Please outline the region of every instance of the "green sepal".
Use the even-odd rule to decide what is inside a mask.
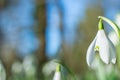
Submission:
[[[99,30],[103,30],[104,28],[102,21],[102,19],[100,19],[98,24],[98,28]]]
[[[61,66],[58,62],[58,64],[56,68],[56,72],[60,72],[61,70]]]

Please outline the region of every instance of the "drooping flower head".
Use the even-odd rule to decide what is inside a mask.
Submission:
[[[61,80],[61,71],[60,64],[58,64],[56,68],[56,71],[54,75],[53,80]]]
[[[116,63],[116,52],[115,48],[113,44],[108,37],[105,32],[101,18],[98,25],[98,30],[97,34],[92,42],[88,48],[87,52],[87,56],[86,57],[88,66],[91,66],[94,60],[94,59],[96,52],[98,52],[102,61],[107,64],[111,62],[114,64]]]

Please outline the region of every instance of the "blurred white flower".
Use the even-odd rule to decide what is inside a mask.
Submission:
[[[100,29],[99,31],[98,29],[98,32],[95,38],[90,45],[87,51],[87,56],[86,57],[88,66],[92,66],[92,64],[94,60],[95,53],[98,52],[100,56],[100,57],[104,63],[108,64],[108,63],[112,62],[114,65],[116,62],[116,52],[115,48],[113,44],[110,40],[105,33],[104,29]]]
[[[34,57],[35,56],[29,55],[25,57],[23,63],[23,68],[25,72],[27,77],[34,76],[36,72],[36,66]]]
[[[11,68],[12,73],[17,74],[21,73],[23,69],[22,63],[21,63],[17,61],[16,62],[12,64],[12,70]]]
[[[54,72],[57,65],[58,64],[54,61],[56,60],[52,60],[48,62],[43,66],[42,73],[43,71],[43,73],[46,77],[50,75],[51,74],[53,73],[51,72]]]
[[[61,80],[61,73],[59,72],[55,72],[55,74],[53,80]]]
[[[3,67],[1,60],[0,63],[0,80],[6,80],[6,75],[4,65]]]
[[[56,71],[54,75],[53,80],[63,80],[61,78],[60,65],[59,63],[56,68]]]

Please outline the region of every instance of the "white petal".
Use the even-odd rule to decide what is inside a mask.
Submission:
[[[95,48],[96,36],[95,38],[92,42],[88,48],[86,58],[88,66],[92,66],[91,65],[94,59],[95,53],[94,48]]]
[[[110,47],[111,47],[110,51],[111,49],[110,53],[111,51],[110,55],[110,59],[113,64],[117,63],[116,62],[116,51],[115,47],[111,41],[109,39]]]
[[[116,31],[111,31],[108,36],[112,43],[116,46],[119,44],[119,38],[115,32]]]
[[[108,38],[105,33],[104,30],[99,30],[97,35],[96,46],[99,46],[99,51],[100,57],[103,61],[104,63],[108,64],[110,61],[110,46]]]
[[[61,73],[59,72],[55,72],[55,74],[53,78],[53,80],[62,80],[61,77]]]

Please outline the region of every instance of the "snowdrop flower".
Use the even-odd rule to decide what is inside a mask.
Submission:
[[[95,53],[98,52],[102,61],[107,64],[109,64],[111,61],[114,65],[116,62],[116,52],[115,48],[113,44],[108,37],[105,32],[104,29],[101,18],[99,22],[98,29],[99,29],[95,38],[92,42],[88,48],[86,57],[88,66],[92,66],[92,64],[94,60]]]
[[[61,78],[60,65],[59,63],[56,68],[56,71],[54,75],[53,80],[63,80]]]

